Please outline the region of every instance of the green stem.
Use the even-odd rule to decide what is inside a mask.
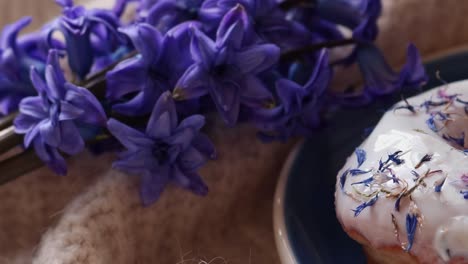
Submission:
[[[0,161],[1,174],[0,175],[0,185],[7,183],[25,174],[43,166],[43,162],[39,159],[33,149],[28,149],[23,152],[17,155],[2,161]]]

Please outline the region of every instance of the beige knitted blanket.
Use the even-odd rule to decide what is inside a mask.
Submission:
[[[272,224],[272,199],[279,170],[294,142],[283,144],[278,143],[265,145],[255,140],[255,130],[242,125],[234,129],[227,129],[217,120],[211,118],[207,131],[215,142],[220,158],[206,166],[200,171],[210,188],[209,197],[201,198],[175,188],[168,188],[157,203],[148,208],[141,208],[138,197],[136,178],[110,169],[112,155],[95,157],[85,152],[69,161],[70,173],[65,177],[55,176],[45,168],[38,170],[0,188],[0,263],[35,263],[39,264],[104,263],[161,263],[165,264],[190,263],[279,263],[274,242]],[[379,42],[394,65],[398,65],[404,60],[407,41],[414,41],[425,56],[468,43],[468,2],[457,0],[384,0],[384,16],[381,20],[381,34]],[[2,0],[0,4],[0,26],[25,14],[34,15],[36,26],[59,12],[51,0]],[[107,1],[98,0],[100,5]]]

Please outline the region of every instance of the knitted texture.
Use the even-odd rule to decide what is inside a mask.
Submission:
[[[138,194],[137,178],[110,169],[112,154],[95,157],[88,153],[84,153],[69,160],[69,175],[65,177],[54,176],[47,168],[40,169],[4,186],[0,186],[0,263],[70,264],[79,263],[144,263],[213,263],[279,263],[274,243],[272,225],[272,199],[277,178],[283,162],[295,142],[286,143],[262,144],[255,137],[255,130],[245,125],[241,125],[233,129],[227,129],[217,118],[209,118],[209,125],[205,130],[215,142],[219,156],[218,160],[207,164],[200,172],[210,188],[208,197],[202,198],[176,188],[168,188],[157,203],[147,208],[140,206]],[[468,43],[468,35],[462,31],[468,26],[468,3],[454,0],[384,0],[384,17],[380,20],[381,34],[378,42],[394,66],[403,63],[407,41],[413,41],[425,56]],[[0,2],[0,8],[2,25],[26,14],[40,18],[35,21],[37,25],[58,12],[51,0],[16,0]],[[339,78],[359,80],[352,71]]]

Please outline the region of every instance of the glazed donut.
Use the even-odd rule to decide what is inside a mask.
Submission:
[[[468,132],[468,81],[461,81],[433,89],[414,97],[402,100],[386,113],[367,139],[355,151],[347,160],[337,177],[335,197],[336,213],[341,224],[350,237],[362,244],[370,263],[468,263],[468,140],[464,140]]]

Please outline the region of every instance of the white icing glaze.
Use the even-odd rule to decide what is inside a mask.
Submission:
[[[464,215],[465,216],[459,216],[449,219],[448,223],[439,227],[436,232],[434,242],[434,246],[438,252],[439,256],[445,261],[449,261],[451,257],[463,257],[468,259],[468,238],[468,216]]]
[[[367,157],[359,169],[371,172],[354,176],[348,174],[342,190],[340,178],[347,169],[356,169],[358,165],[356,154],[351,155],[337,177],[336,206],[337,216],[346,229],[358,231],[374,246],[398,246],[407,247],[406,219],[408,214],[418,216],[418,222],[413,245],[410,251],[424,263],[433,263],[436,258],[439,263],[444,263],[448,257],[446,249],[449,248],[452,257],[457,256],[468,257],[468,201],[461,192],[468,189],[468,177],[462,178],[463,174],[468,176],[468,157],[463,151],[468,145],[468,139],[459,146],[450,140],[444,139],[441,135],[448,135],[459,139],[464,132],[468,136],[468,115],[464,112],[464,103],[456,103],[430,108],[429,114],[425,108],[417,108],[427,100],[441,101],[437,91],[445,91],[446,95],[459,94],[458,98],[468,102],[468,80],[451,84],[447,87],[437,88],[407,100],[410,105],[417,107],[415,114],[405,109],[387,112],[371,134],[359,148],[365,150]],[[450,114],[451,122],[436,121],[437,128],[442,128],[437,133],[431,130],[426,123],[432,113],[438,111]],[[386,161],[388,155],[401,150],[400,157],[405,162],[399,165],[392,163],[389,170],[379,173],[379,160]],[[374,197],[377,192],[379,196],[375,204],[364,209],[356,218],[352,210]],[[413,191],[402,198],[399,212],[395,208],[396,197],[401,193],[417,185]],[[432,159],[415,168],[426,154],[432,155]],[[354,184],[368,179],[373,175],[373,181],[367,186],[363,184]],[[392,222],[392,215],[394,216],[399,238],[395,234],[395,228]],[[423,179],[419,180],[412,174],[414,169]],[[392,179],[392,172],[398,179],[397,184]],[[443,182],[439,193],[434,190]],[[405,106],[404,101],[395,106]],[[394,194],[387,198],[387,193]],[[426,175],[429,170],[434,172]]]

